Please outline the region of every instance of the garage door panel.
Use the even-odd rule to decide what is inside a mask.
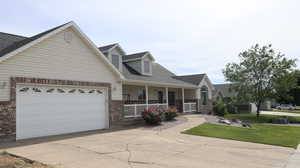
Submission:
[[[17,92],[17,139],[21,139],[35,137],[52,135],[75,132],[107,128],[108,115],[106,114],[105,93],[105,89],[89,89],[67,88],[60,89],[48,87],[38,87],[38,90],[31,87],[25,91],[19,91],[27,87],[18,87]]]

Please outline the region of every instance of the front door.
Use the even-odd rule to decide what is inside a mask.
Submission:
[[[175,106],[175,92],[168,92],[168,100],[169,106]]]

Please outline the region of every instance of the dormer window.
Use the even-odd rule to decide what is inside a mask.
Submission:
[[[144,73],[150,73],[150,61],[146,60],[144,62]]]
[[[152,75],[152,61],[148,59],[144,59],[143,61],[142,59],[142,65],[143,63],[142,67],[143,71],[143,75]]]
[[[112,63],[118,70],[119,68],[120,59],[119,61],[120,58],[119,57],[121,56],[113,54],[111,56]]]

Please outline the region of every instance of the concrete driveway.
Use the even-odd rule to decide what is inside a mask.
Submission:
[[[191,115],[187,116],[188,121],[164,130],[157,129],[141,128],[105,133],[101,133],[46,142],[10,148],[6,150],[13,154],[18,155],[47,164],[65,168],[121,168],[197,168],[201,167],[208,168],[281,168],[285,167],[289,157],[295,151],[289,148],[235,141],[204,137],[181,134],[180,132],[184,130],[200,124],[204,122],[204,118],[198,115]]]

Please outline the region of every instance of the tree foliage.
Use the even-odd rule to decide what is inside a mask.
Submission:
[[[238,63],[228,63],[223,71],[226,81],[234,83],[233,88],[238,94],[238,99],[246,101],[255,103],[257,107],[257,116],[259,116],[259,112],[262,104],[267,98],[274,98],[275,92],[275,87],[278,81],[284,77],[293,70],[296,60],[290,59],[285,58],[285,54],[278,53],[273,50],[271,45],[263,46],[261,47],[257,44],[249,49],[239,54],[240,62]]]
[[[274,93],[274,97],[278,103],[290,103],[294,101],[294,96],[291,92],[293,88],[294,90],[297,86],[297,71],[293,71],[289,73],[287,73],[280,78],[276,79],[275,78],[274,87],[275,92]]]

